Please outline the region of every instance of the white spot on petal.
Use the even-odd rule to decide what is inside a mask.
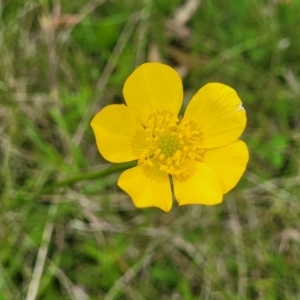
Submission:
[[[242,107],[242,103],[241,102],[238,108],[237,107],[237,112],[244,110],[245,110],[243,106]]]

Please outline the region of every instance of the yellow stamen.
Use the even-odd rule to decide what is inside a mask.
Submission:
[[[195,161],[201,161],[204,151],[201,147],[201,132],[194,122],[184,119],[182,120],[168,112],[164,111],[151,115],[146,123],[145,130],[143,133],[137,131],[132,143],[133,151],[135,151],[136,139],[141,140],[143,136],[145,142],[144,145],[147,145],[142,153],[138,162],[139,164],[148,168],[154,167],[162,172],[166,172],[178,179],[184,179],[188,178],[195,168]]]

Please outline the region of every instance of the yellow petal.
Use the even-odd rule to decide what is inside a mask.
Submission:
[[[159,63],[145,63],[138,67],[128,78],[125,83],[123,90],[124,97],[127,104],[140,118],[142,123],[145,125],[149,115],[157,111],[161,111],[165,110],[170,112],[177,116],[181,107],[183,99],[183,91],[181,79],[176,71],[169,66]]]
[[[138,159],[137,154],[134,153],[132,147],[132,139],[137,130],[139,130],[143,128],[132,111],[126,105],[109,105],[102,109],[93,119],[91,123],[95,136],[98,149],[104,158],[112,162],[124,162]]]
[[[231,143],[239,138],[243,131],[246,125],[246,115],[240,99],[236,93],[235,90],[223,84],[217,83],[209,83],[200,89],[191,100],[186,110],[184,117],[197,123],[201,129],[203,136],[203,148],[211,148],[220,147]]]
[[[118,181],[119,187],[129,194],[133,201],[135,206],[139,208],[152,207],[157,207],[166,212],[170,211],[172,204],[172,198],[171,187],[169,179],[167,172],[157,180],[146,175],[141,166],[138,166],[127,170],[122,173]]]
[[[207,150],[204,154],[204,162],[214,170],[217,174],[222,184],[223,194],[224,194],[231,190],[237,184],[245,170],[249,157],[248,149],[245,143],[239,140],[220,148],[216,148]]]
[[[205,164],[203,163],[196,163],[196,170],[188,179],[184,180],[178,180],[173,178],[175,198],[176,198],[180,205],[195,204],[214,205],[222,202],[222,188],[221,183],[215,171]]]

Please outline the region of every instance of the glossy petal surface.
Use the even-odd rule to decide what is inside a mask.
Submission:
[[[221,183],[215,171],[205,164],[203,163],[196,163],[196,169],[193,175],[184,181],[173,178],[174,188],[175,197],[179,203],[179,205],[194,204],[214,205],[222,202],[222,190]]]
[[[222,185],[223,193],[224,194],[231,190],[237,184],[245,170],[249,157],[248,149],[244,142],[240,140],[226,146],[219,148],[210,149],[205,152],[204,157],[204,162],[214,170],[217,174],[220,180]]]
[[[158,179],[160,180],[155,180],[150,177],[146,175],[141,166],[138,166],[127,170],[122,173],[118,181],[119,187],[129,194],[133,201],[135,206],[139,208],[152,207],[157,207],[161,209],[166,212],[170,210],[172,206],[172,196],[170,183],[169,178],[167,174],[165,174]]]
[[[240,99],[236,93],[235,90],[223,84],[217,83],[208,83],[197,92],[188,105],[184,117],[197,123],[202,133],[203,140],[202,144],[203,148],[211,148],[220,147],[231,143],[239,138],[243,131],[246,125],[246,115]]]
[[[123,90],[124,97],[127,104],[137,115],[144,125],[151,114],[158,111],[167,111],[172,113],[177,116],[181,107],[183,99],[183,91],[181,79],[176,71],[169,66],[159,63],[145,63],[138,67],[128,78],[125,83]]]
[[[125,105],[109,105],[102,109],[93,119],[91,123],[95,136],[97,145],[99,151],[106,160],[113,162],[124,162],[138,159],[137,154],[133,153],[132,144],[132,139],[136,131],[143,129],[134,113]]]

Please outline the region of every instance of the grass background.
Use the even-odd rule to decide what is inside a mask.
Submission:
[[[263,300],[300,299],[300,203],[299,199],[300,101],[300,75],[299,0],[192,1],[136,0],[4,1],[0,2],[0,294],[0,300],[15,299],[81,299],[168,299],[177,300],[216,299],[259,299]],[[186,101],[205,83],[213,81],[223,82],[236,89],[247,111],[248,125],[242,139],[247,142],[250,152],[248,170],[237,187],[226,196],[222,204],[214,207],[194,206],[175,207],[167,214],[156,209],[137,210],[126,195],[116,187],[117,173],[101,179],[80,181],[46,192],[42,191],[56,182],[101,170],[110,165],[99,156],[89,123],[94,114],[107,104],[123,102],[122,87],[128,76],[141,62],[159,60],[177,68],[183,78]]]

